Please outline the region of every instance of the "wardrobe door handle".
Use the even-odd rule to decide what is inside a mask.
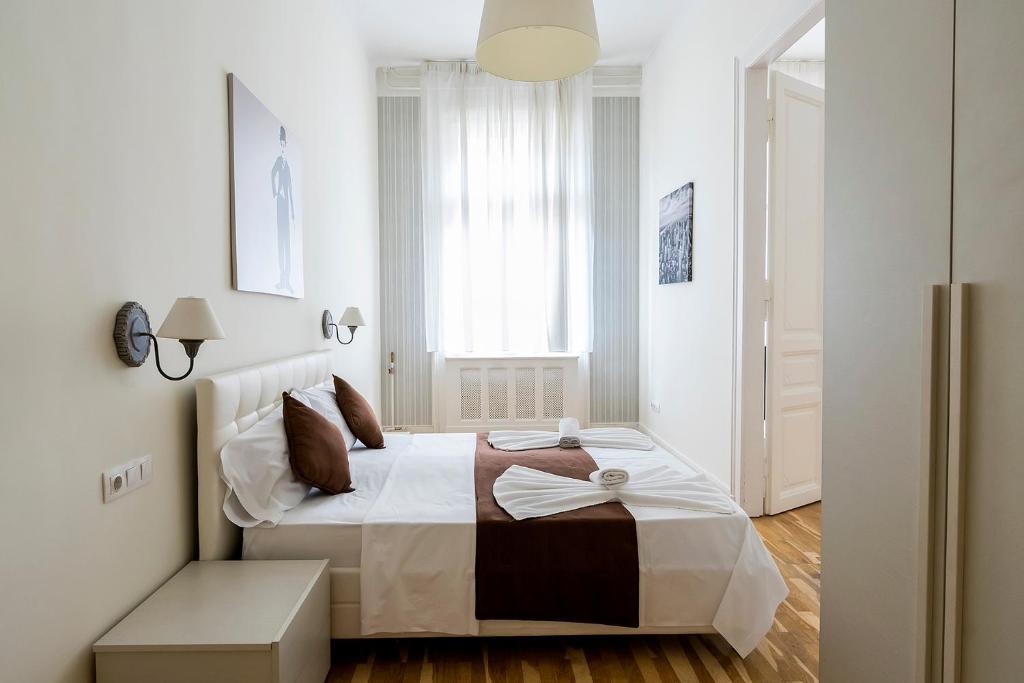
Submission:
[[[935,565],[943,560],[936,557],[935,543],[936,527],[933,519],[935,470],[939,461],[937,446],[941,421],[939,413],[942,403],[938,394],[942,385],[940,369],[941,340],[940,309],[945,285],[927,285],[923,295],[922,364],[921,471],[920,476],[918,534],[918,575],[920,579],[918,590],[917,633],[915,640],[915,683],[928,683],[933,680],[930,669],[937,631],[933,625],[936,620],[934,575]]]
[[[965,414],[968,386],[968,331],[970,293],[969,284],[955,283],[951,287],[950,326],[949,420],[947,486],[943,658],[943,683],[958,683],[960,678],[962,615],[963,562],[966,454],[966,418]]]

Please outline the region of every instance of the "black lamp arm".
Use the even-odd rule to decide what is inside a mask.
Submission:
[[[331,323],[330,326],[334,328],[336,338],[339,343],[343,345],[351,344],[354,339],[354,335],[357,328],[356,326],[348,326],[350,333],[350,339],[347,341],[342,341],[340,338],[340,328],[336,323]]]
[[[203,340],[179,340],[184,347],[186,354],[189,359],[189,366],[187,371],[183,374],[177,377],[173,377],[167,374],[162,368],[160,361],[160,355],[158,341],[156,336],[150,333],[144,332],[137,332],[136,335],[148,337],[151,341],[153,345],[155,358],[158,371],[164,378],[173,381],[179,381],[190,375],[194,367],[194,359]]]

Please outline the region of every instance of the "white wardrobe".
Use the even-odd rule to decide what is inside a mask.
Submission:
[[[821,679],[827,683],[936,681],[981,683],[1022,680],[1019,649],[1024,641],[1024,397],[1024,4],[1020,0],[831,0],[827,6],[826,218]]]

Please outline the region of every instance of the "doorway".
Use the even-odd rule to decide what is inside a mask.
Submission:
[[[776,514],[821,500],[823,333],[824,223],[824,40],[825,20],[821,21],[771,66],[769,74],[769,119],[766,264],[765,273],[768,295],[765,324],[765,408],[764,425],[767,459],[764,500],[765,514]]]
[[[737,121],[736,236],[737,277],[735,309],[734,464],[739,502],[749,515],[775,514],[821,500],[823,299],[825,32],[824,3],[814,3],[809,9],[756,44],[747,58],[736,60]]]

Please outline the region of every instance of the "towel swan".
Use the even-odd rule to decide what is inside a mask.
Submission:
[[[729,515],[735,511],[735,506],[726,494],[701,475],[688,476],[669,466],[661,465],[630,471],[619,468],[607,468],[593,473],[590,480],[581,480],[557,475],[518,465],[512,465],[494,482],[493,493],[498,504],[516,520],[547,516],[613,501],[629,505],[678,508]]]

